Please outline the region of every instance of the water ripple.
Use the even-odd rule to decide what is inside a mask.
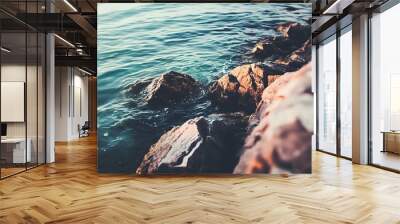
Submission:
[[[170,128],[196,116],[207,115],[214,110],[203,95],[194,101],[155,110],[145,106],[139,96],[129,96],[122,91],[132,83],[149,78],[155,77],[171,70],[191,75],[205,87],[222,74],[239,65],[248,62],[244,56],[256,42],[266,36],[276,35],[274,28],[277,23],[293,21],[305,23],[311,16],[311,6],[307,4],[99,4],[98,27],[98,115],[99,135],[103,136],[99,141],[100,154],[99,167],[114,172],[120,171],[133,172],[150,145],[156,141],[161,134]]]

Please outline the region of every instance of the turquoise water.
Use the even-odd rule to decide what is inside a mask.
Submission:
[[[108,172],[134,172],[150,145],[156,142],[161,134],[172,127],[194,117],[216,112],[204,95],[184,104],[154,110],[142,105],[142,99],[127,95],[123,92],[131,83],[153,77],[172,70],[190,75],[200,82],[206,87],[210,82],[238,65],[253,62],[248,53],[257,41],[267,36],[276,35],[274,28],[277,24],[290,21],[305,23],[311,17],[311,4],[305,4],[187,4],[157,4],[99,4],[98,25],[98,109],[99,143],[99,171]]]

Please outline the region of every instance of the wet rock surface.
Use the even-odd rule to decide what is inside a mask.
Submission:
[[[138,94],[144,90],[152,81],[152,79],[147,79],[149,80],[139,81],[138,81],[129,86],[126,91],[129,94]]]
[[[202,104],[210,106],[212,112],[185,117],[174,127],[169,127],[159,132],[161,136],[155,143],[151,142],[146,148],[151,145],[136,171],[137,174],[171,173],[178,174],[211,173],[231,173],[240,174],[263,173],[311,173],[311,138],[313,130],[312,116],[313,100],[311,89],[311,51],[310,26],[297,23],[287,23],[277,26],[276,30],[281,36],[268,37],[258,42],[252,51],[253,56],[257,59],[255,63],[244,64],[236,67],[209,85],[207,94],[202,93]],[[201,92],[201,85],[188,75],[171,71],[157,78],[133,84],[127,91],[132,94],[143,94],[145,101],[151,106],[162,106],[166,108],[173,104],[189,98],[196,99],[197,93]],[[212,114],[216,111],[223,114]],[[180,110],[173,110],[173,114]]]
[[[281,36],[268,37],[258,42],[252,50],[251,52],[256,59],[263,61],[267,59],[276,60],[284,60],[289,57],[290,59],[292,54],[298,55],[305,59],[305,62],[298,67],[300,67],[305,64],[309,61],[306,57],[306,55],[300,52],[306,52],[311,51],[311,44],[310,39],[311,33],[311,29],[310,25],[304,25],[297,23],[285,23],[277,26],[276,30]],[[295,60],[293,57],[294,62],[300,62],[300,60]],[[293,65],[291,70],[296,70]],[[310,49],[304,47],[306,46],[310,48]],[[309,42],[309,45],[306,43]]]
[[[262,92],[268,84],[269,76],[279,75],[281,71],[256,64],[246,64],[237,67],[229,72],[230,73],[224,75],[209,87],[209,93],[211,101],[215,104],[228,111],[241,110],[247,112],[252,112],[261,98]]]
[[[283,56],[289,53],[292,50],[296,48],[293,46],[285,46],[285,44],[288,44],[287,39],[282,37],[269,37],[256,43],[254,47],[251,52],[257,59],[263,59],[274,56],[274,57],[278,57]]]
[[[157,142],[151,146],[149,152],[145,155],[143,160],[136,172],[138,174],[167,173],[232,173],[234,168],[238,161],[239,157],[239,152],[241,148],[245,134],[248,118],[241,113],[232,113],[230,114],[213,114],[206,117],[199,117],[191,119],[179,126],[175,127],[163,134]]]
[[[290,72],[295,71],[299,69],[306,64],[311,61],[311,40],[307,40],[303,45],[302,47],[293,52],[289,55],[285,57],[281,58],[278,59],[274,61],[274,64],[280,65],[286,67],[286,71]]]
[[[311,65],[309,64],[298,71],[293,73],[287,73],[276,80],[269,86],[264,91],[263,95],[256,112],[250,121],[255,124],[253,129],[246,139],[244,146],[244,152],[241,157],[239,162],[235,169],[234,173],[238,174],[263,173],[311,173],[311,138],[313,130],[313,118],[312,114],[313,102],[313,97],[311,91]]]
[[[189,75],[180,73],[174,71],[170,71],[170,72],[163,74],[160,76],[151,80],[147,80],[135,83],[128,88],[127,92],[130,94],[137,94],[141,93],[144,94],[144,100],[151,106],[164,106],[178,102],[186,99],[199,93],[201,89],[201,87],[199,83]]]
[[[302,25],[298,23],[285,23],[277,26],[276,30],[281,33],[283,37],[293,42],[302,44],[303,43],[309,39],[311,35],[311,26],[309,25]]]

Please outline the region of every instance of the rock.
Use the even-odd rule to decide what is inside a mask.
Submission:
[[[147,95],[145,99],[149,104],[154,105],[165,105],[171,103],[177,102],[195,94],[199,92],[201,86],[193,78],[188,75],[179,73],[178,72],[170,71],[153,80],[146,88]]]
[[[274,64],[285,66],[289,72],[295,71],[299,69],[303,66],[311,61],[311,40],[309,39],[304,43],[302,47],[293,52],[288,56],[287,57],[278,59],[274,61]]]
[[[309,63],[298,71],[291,73],[287,73],[277,79],[265,89],[262,96],[262,100],[259,104],[256,112],[252,117],[251,123],[255,124],[249,136],[245,139],[244,152],[241,156],[240,160],[234,171],[235,174],[268,173],[311,173],[311,138],[313,131],[313,96],[311,92],[311,66]]]
[[[293,93],[290,95],[294,95],[306,92],[311,94],[311,88],[308,84],[308,78],[302,78],[304,77],[308,77],[311,69],[311,64],[309,63],[301,68],[300,70],[293,72],[288,72],[278,78],[266,88],[263,92],[260,103],[258,104],[256,112],[257,117],[261,118],[267,115],[267,111],[264,110],[273,102],[284,99],[283,92],[284,94],[285,89],[290,89]],[[297,85],[297,89],[293,87],[293,85]]]
[[[239,151],[242,145],[247,125],[247,118],[241,113],[235,113],[231,114],[213,114],[206,117],[200,117],[188,120],[183,124],[173,128],[161,136],[157,142],[153,144],[135,173],[139,174],[166,173],[221,173],[232,172],[239,159]]]
[[[276,80],[283,75],[268,75],[268,85],[270,85]]]
[[[282,56],[290,52],[290,50],[283,46],[286,41],[286,39],[281,37],[274,37],[270,38],[267,38],[260,41],[256,43],[255,47],[252,49],[251,53],[258,59],[262,59],[267,58],[273,56]]]
[[[280,33],[281,33],[283,37],[288,39],[292,42],[299,43],[303,43],[309,39],[311,38],[311,26],[309,25],[302,25],[299,23],[288,22],[290,23],[281,24],[277,26],[276,30]]]
[[[231,73],[224,75],[210,86],[209,91],[209,95],[212,102],[220,107],[224,110],[230,111],[241,110],[247,112],[253,112],[261,98],[262,92],[268,84],[268,75],[274,75],[281,74],[281,72],[268,67],[263,67],[257,64],[246,64],[237,67],[229,72]]]
[[[274,59],[281,58],[286,58],[289,54],[298,49],[302,47],[307,40],[311,39],[311,29],[310,25],[302,25],[298,23],[287,23],[278,25],[276,29],[282,36],[268,37],[258,42],[252,50],[251,52],[255,58],[260,60],[264,60],[271,57]]]
[[[137,94],[142,93],[145,102],[152,106],[163,106],[178,102],[190,97],[200,92],[201,88],[200,84],[194,79],[191,76],[172,71],[171,71],[156,78],[148,80],[140,81],[133,84],[127,89],[127,93],[132,94]]]
[[[151,80],[137,81],[131,85],[130,85],[126,91],[129,94],[138,94],[144,90],[151,82],[153,80],[149,79]]]

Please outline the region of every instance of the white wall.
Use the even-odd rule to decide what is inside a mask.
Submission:
[[[88,78],[81,72],[78,69],[70,67],[56,67],[56,80],[55,84],[56,88],[55,95],[55,141],[67,141],[79,138],[78,125],[83,125],[85,121],[88,121]]]
[[[72,108],[73,119],[72,120],[72,127],[71,133],[74,138],[79,137],[78,128],[77,129],[78,124],[82,126],[85,122],[86,121],[88,121],[88,77],[86,76],[82,76],[82,73],[79,72],[77,76],[75,72],[74,78],[74,93],[75,95],[73,96],[74,100],[74,108]],[[77,70],[74,71],[76,72]]]
[[[69,68],[65,67],[56,67],[55,70],[55,141],[67,141],[69,137],[68,138],[69,127],[68,122],[69,112],[68,110],[69,106],[68,102],[69,98],[68,94],[69,90],[68,90],[70,82]]]
[[[36,136],[36,122],[37,118],[36,111],[37,104],[36,81],[36,66],[29,66],[25,67],[25,64],[3,64],[1,67],[1,81],[4,82],[10,81],[13,82],[15,81],[20,82],[26,82],[25,78],[26,74],[26,68],[28,73],[27,102],[28,135],[29,138],[29,130],[31,126],[34,131]],[[7,122],[8,126],[7,129],[7,133],[9,137],[25,137],[25,122]],[[3,110],[7,110],[7,108],[0,108]]]
[[[25,68],[26,70],[25,64],[3,64],[1,67],[1,81],[12,81],[25,82],[25,75],[26,73]],[[7,137],[25,137],[25,122],[10,122],[12,123],[7,123]],[[1,108],[2,110],[6,110],[8,108]]]

